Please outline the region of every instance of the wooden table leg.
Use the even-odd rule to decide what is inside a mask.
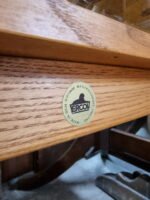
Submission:
[[[2,181],[2,166],[0,161],[0,200],[4,199],[3,198],[3,194]]]

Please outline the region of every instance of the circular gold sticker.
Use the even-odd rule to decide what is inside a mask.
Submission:
[[[63,99],[63,112],[65,117],[67,121],[74,125],[79,126],[84,125],[90,122],[95,112],[96,104],[96,100],[95,95],[91,87],[87,84],[83,82],[76,82],[71,85],[66,92]]]

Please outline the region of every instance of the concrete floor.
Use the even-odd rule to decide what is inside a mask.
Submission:
[[[112,200],[112,198],[95,186],[95,180],[99,175],[110,172],[114,172],[127,171],[131,172],[137,170],[137,169],[137,168],[123,161],[112,156],[111,155],[110,160],[106,161],[105,163],[101,160],[100,155],[97,155],[92,158],[88,160],[82,159],[77,162],[67,171],[63,174],[56,180],[52,183],[50,183],[43,187],[34,191],[30,192],[10,191],[4,192],[3,196],[5,200],[41,200],[93,200],[91,199],[98,200]],[[138,169],[140,171],[143,171],[139,169]]]
[[[127,171],[132,172],[136,170],[143,172],[142,170],[117,158],[110,156],[110,159],[103,163],[100,154],[93,157],[88,160],[82,159],[77,162],[68,170],[57,179],[57,180],[42,187],[41,188],[31,192],[11,191],[7,191],[5,190],[2,197],[6,200],[62,200],[93,200],[91,199],[98,200],[112,200],[112,198],[95,186],[95,180],[99,175],[110,172],[115,173],[122,171]],[[137,134],[142,135],[146,137],[150,137],[147,133],[144,128]]]

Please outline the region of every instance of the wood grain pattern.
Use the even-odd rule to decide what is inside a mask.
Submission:
[[[103,64],[143,67],[150,67],[149,63],[150,55],[150,36],[148,33],[141,31],[129,26],[93,12],[72,4],[66,0],[25,0],[7,0],[5,1],[0,1],[0,28],[1,32],[0,37],[1,38],[0,53],[4,55],[21,55],[31,57],[36,57],[83,62]],[[27,34],[32,38],[32,36],[42,36],[44,41],[40,41],[23,38],[17,39],[14,37],[8,36],[8,31],[12,31]],[[72,44],[66,44],[66,42],[70,42],[80,46],[77,47]],[[7,38],[3,33],[7,31]],[[59,45],[57,45],[59,41],[64,42]],[[51,39],[51,43],[49,40],[44,40],[44,38]]]
[[[52,61],[5,57],[0,57],[0,160],[6,159],[20,155],[49,146],[79,137],[90,134],[103,129],[150,114],[150,71],[146,70],[98,65],[84,64],[65,62]],[[69,86],[75,81],[83,81],[91,85],[96,95],[97,106],[95,115],[92,122],[82,127],[75,127],[68,123],[64,118],[62,110],[62,101],[64,94]]]
[[[12,56],[36,58],[40,58],[56,60],[69,61],[88,63],[101,64],[118,65],[124,67],[129,66],[134,67],[145,68],[149,69],[150,67],[150,59],[146,58],[138,57],[129,55],[121,54],[117,52],[110,51],[102,49],[97,49],[83,45],[78,45],[74,43],[62,42],[63,41],[54,40],[38,37],[34,37],[30,35],[20,34],[19,34],[12,32],[8,32],[0,30],[0,55],[8,56]]]

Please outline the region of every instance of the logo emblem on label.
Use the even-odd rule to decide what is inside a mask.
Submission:
[[[95,112],[96,104],[96,100],[95,95],[92,89],[88,84],[81,82],[76,82],[78,83],[73,83],[68,89],[65,94],[63,100],[63,112],[65,117],[67,121],[74,125],[79,126],[86,124],[90,122]]]

